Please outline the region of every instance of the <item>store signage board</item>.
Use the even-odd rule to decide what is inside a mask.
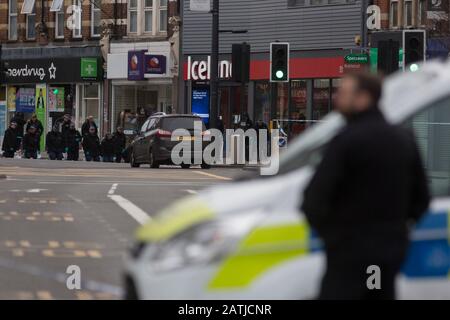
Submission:
[[[210,0],[191,0],[190,3],[190,11],[200,12],[204,12],[206,13],[211,11],[211,4]]]
[[[133,81],[137,81],[144,80],[145,55],[146,50],[139,50],[137,51],[129,51],[128,54],[128,80]]]
[[[350,54],[346,56],[345,57],[344,59],[346,63],[351,64],[366,64],[369,62],[368,55],[366,54]]]
[[[204,123],[207,124],[209,123],[209,116],[210,104],[209,89],[207,88],[195,88],[193,89],[192,90],[192,113],[201,117]]]
[[[4,133],[6,129],[6,101],[0,101],[0,143],[4,142],[3,141]]]
[[[31,113],[35,111],[35,88],[29,88],[23,87],[18,89],[16,97],[16,112]]]
[[[6,83],[11,84],[19,83],[20,84],[31,83],[35,84],[40,83],[59,83],[72,82],[95,81],[102,81],[102,75],[98,68],[96,69],[97,77],[93,76],[87,79],[82,78],[81,65],[81,60],[85,58],[73,57],[75,58],[61,58],[39,59],[17,59],[5,60],[8,64]]]
[[[144,73],[147,74],[166,74],[166,57],[162,55],[145,54],[145,62]]]
[[[80,73],[81,71],[81,77],[86,80],[93,80],[97,79],[98,62],[97,58],[81,58],[81,68]]]
[[[35,102],[36,104],[35,111],[37,118],[42,124],[45,129],[46,125],[46,114],[47,100],[47,88],[46,84],[37,84],[36,86],[35,97]],[[41,136],[40,144],[41,150],[45,150],[45,135]]]

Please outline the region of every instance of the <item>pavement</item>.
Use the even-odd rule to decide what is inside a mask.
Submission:
[[[16,159],[0,158],[0,299],[77,299],[81,300],[102,299],[120,299],[122,294],[122,282],[121,275],[124,258],[133,242],[133,233],[144,220],[172,202],[184,196],[197,193],[201,189],[220,183],[227,183],[247,172],[239,168],[214,168],[203,170],[199,168],[183,169],[176,167],[162,167],[158,169],[151,169],[146,166],[131,169],[128,164]],[[69,275],[66,271],[70,265],[81,272],[81,290],[68,290],[66,283]]]

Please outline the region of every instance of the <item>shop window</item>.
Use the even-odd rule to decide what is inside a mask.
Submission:
[[[291,83],[291,99],[290,122],[290,132],[292,136],[296,136],[303,132],[306,128],[307,122],[306,123],[307,107],[307,80],[293,80]]]
[[[313,83],[313,120],[320,120],[329,112],[330,108],[330,79],[315,79]]]
[[[331,96],[331,108],[332,110],[336,108],[336,98],[337,92],[339,88],[341,85],[342,79],[336,78],[338,79],[332,79]]]
[[[390,24],[391,28],[397,28],[398,26],[398,1],[393,1],[391,0],[390,7]]]
[[[9,9],[8,7],[9,12],[8,31],[9,31],[8,36],[9,40],[17,40],[17,0],[9,0]]]
[[[26,14],[26,37],[28,40],[32,40],[35,39],[36,35],[36,16],[34,2],[33,0],[33,6],[31,11],[29,12],[31,13]],[[25,2],[24,5],[25,7]]]
[[[162,32],[166,32],[167,30],[167,0],[159,0],[159,31]]]
[[[73,37],[76,38],[81,38],[82,36],[82,1],[80,0],[74,0],[73,4],[78,9],[73,10],[73,13],[72,11],[74,25],[73,32]]]
[[[261,119],[267,124],[269,123],[271,116],[271,105],[270,90],[270,86],[269,82],[256,82],[255,87],[255,99],[254,103],[255,121]]]
[[[83,113],[84,118],[92,116],[99,127],[100,114],[99,109],[100,109],[99,88],[98,84],[83,85]],[[81,120],[84,121],[84,119]]]
[[[55,14],[55,38],[59,39],[63,39],[64,37],[65,20],[64,13],[64,8],[65,7],[61,6],[59,11],[56,11]]]
[[[101,32],[101,1],[99,0],[92,0],[91,3],[91,36],[94,37],[99,37]]]

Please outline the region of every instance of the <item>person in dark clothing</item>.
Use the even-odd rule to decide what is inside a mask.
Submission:
[[[123,127],[117,127],[116,131],[113,135],[114,144],[115,148],[115,161],[119,164],[124,157],[124,153],[126,148],[126,136],[123,131]]]
[[[381,93],[381,85],[378,79],[373,76],[364,74],[353,74],[345,77],[337,94],[337,108],[346,117],[348,124],[329,144],[312,180],[304,193],[304,200],[301,208],[311,226],[318,234],[323,241],[327,258],[326,271],[321,286],[320,299],[395,299],[395,278],[401,267],[407,251],[410,224],[418,221],[427,209],[430,199],[426,179],[419,152],[411,133],[402,128],[388,124],[378,108],[378,103]],[[373,264],[381,269],[381,289],[368,290],[367,281],[370,275],[367,270]]]
[[[95,129],[95,134],[98,134],[98,128],[94,120],[93,116],[89,116],[85,121],[82,126],[82,128],[81,132],[82,136],[89,134],[89,129],[92,127],[96,128]]]
[[[37,132],[37,128],[33,126],[30,126],[28,131],[25,135],[23,139],[23,143],[24,157],[27,159],[34,158],[32,159],[37,159],[38,148],[39,140],[39,136]]]
[[[85,155],[86,161],[92,161],[99,162],[100,160],[101,149],[100,146],[100,142],[99,138],[95,132],[95,128],[91,127],[89,130],[89,134],[83,136],[83,140],[82,142],[83,148]]]
[[[61,124],[61,133],[64,141],[67,141],[67,136],[70,129],[72,122],[70,114],[66,114],[63,116],[63,120]],[[66,145],[65,147],[67,147]]]
[[[24,113],[22,112],[16,112],[14,116],[11,120],[11,122],[15,122],[17,125],[16,132],[17,130],[17,136],[19,147],[20,148],[24,135],[24,126],[26,122],[24,117]]]
[[[270,141],[270,133],[268,129],[268,127],[266,123],[264,123],[262,119],[258,119],[255,124],[254,129],[256,130],[257,140],[257,157],[259,161],[260,159],[260,130],[265,130],[266,132],[266,149],[264,150],[268,150],[269,145]],[[266,151],[267,155],[268,154],[267,152],[269,151]]]
[[[15,122],[11,122],[9,128],[5,131],[2,145],[3,155],[4,157],[9,158],[13,158],[15,154],[15,153],[19,148],[20,146],[17,137],[18,133],[17,132],[17,123]]]
[[[113,162],[114,160],[115,150],[116,152],[113,137],[110,133],[107,133],[101,143],[101,153],[103,161],[104,162]]]
[[[71,122],[69,130],[67,133],[65,143],[65,150],[67,154],[67,160],[74,161],[78,161],[79,159],[79,152],[80,144],[82,140],[82,137],[79,131],[75,129],[75,124]]]
[[[37,115],[34,113],[33,113],[29,121],[28,120],[25,127],[25,131],[28,132],[30,127],[33,126],[36,128],[37,133],[39,137],[39,143],[41,139],[42,133],[43,135],[44,130],[43,126],[40,120],[37,119]],[[38,153],[40,150],[40,143],[38,145]]]
[[[59,132],[57,127],[56,126],[52,128],[52,131],[48,132],[46,136],[46,147],[48,155],[50,160],[62,160],[63,158],[64,145],[64,141],[61,133]]]

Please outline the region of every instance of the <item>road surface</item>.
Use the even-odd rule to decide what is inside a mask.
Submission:
[[[0,299],[120,299],[122,292],[121,274],[123,259],[133,242],[133,233],[144,220],[175,200],[209,186],[220,183],[226,183],[243,173],[239,168],[213,168],[209,170],[163,167],[159,169],[151,169],[145,166],[134,170],[126,164],[14,159],[0,159]],[[72,265],[81,268],[81,290],[69,290],[66,285],[68,275],[67,268]]]

